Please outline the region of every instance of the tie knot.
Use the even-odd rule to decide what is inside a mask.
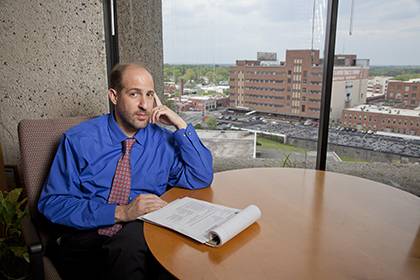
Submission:
[[[130,152],[133,145],[135,143],[135,139],[133,138],[127,138],[124,142],[124,153],[128,153]]]

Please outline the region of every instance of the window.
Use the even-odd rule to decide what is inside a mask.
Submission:
[[[184,78],[186,89],[197,89],[197,95],[203,95],[202,88],[206,86],[222,86],[227,83],[226,88],[222,90],[232,107],[256,109],[255,117],[265,114],[272,114],[267,122],[276,118],[287,120],[289,124],[279,125],[273,128],[261,121],[258,128],[277,133],[286,133],[289,140],[298,136],[293,132],[300,131],[306,136],[316,135],[317,129],[306,125],[303,133],[299,125],[306,119],[319,119],[322,73],[323,46],[326,14],[322,1],[299,0],[294,2],[280,1],[259,1],[218,1],[216,6],[213,1],[199,0],[195,1],[163,0],[164,50],[165,67],[170,66],[172,70],[165,69],[165,74],[170,73],[178,79]],[[420,57],[412,46],[418,45],[418,36],[403,25],[414,26],[419,18],[414,1],[399,5],[395,1],[383,0],[379,9],[371,2],[355,2],[352,29],[350,33],[351,1],[340,2],[337,29],[336,54],[353,54],[357,57],[346,57],[344,65],[336,65],[333,84],[334,92],[332,97],[329,150],[344,158],[343,162],[331,164],[329,168],[336,168],[340,163],[347,166],[336,171],[345,170],[354,171],[354,175],[359,176],[357,169],[352,170],[351,162],[368,164],[379,160],[373,156],[374,152],[384,154],[380,161],[391,165],[402,158],[394,157],[386,147],[398,147],[398,142],[387,142],[374,132],[390,133],[396,126],[394,119],[401,118],[390,113],[383,113],[372,115],[368,112],[354,111],[343,116],[343,110],[365,105],[370,96],[363,90],[370,76],[391,77],[407,74],[398,71],[411,71],[403,65],[420,65]],[[415,86],[402,83],[390,83],[387,96],[380,106],[419,106],[412,91]],[[277,50],[277,61],[257,61],[256,51],[264,51],[268,49]],[[307,50],[311,60],[289,52],[288,60],[286,50]],[[203,115],[211,112],[191,112],[191,119],[201,123]],[[299,160],[306,157],[299,156],[293,159],[298,167],[306,166]],[[256,121],[243,121],[243,127],[252,129],[251,123]],[[227,108],[217,107],[217,112],[225,116]],[[420,136],[419,121],[414,121],[415,131]],[[372,175],[372,180],[385,180],[384,176]],[[405,94],[409,94],[404,104],[394,99],[403,99]],[[350,150],[355,152],[358,146],[361,150],[346,157]],[[394,68],[379,67],[383,65],[398,65]],[[387,86],[388,80],[384,79],[380,86]],[[377,146],[359,146],[375,142]],[[394,11],[398,6],[398,13],[392,14],[385,11]],[[395,174],[397,184],[404,186]],[[216,128],[223,127],[223,122],[219,122]],[[419,146],[410,146],[414,152]],[[311,53],[312,48],[320,53]],[[245,103],[248,98],[253,101]]]

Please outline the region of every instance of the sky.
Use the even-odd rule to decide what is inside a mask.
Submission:
[[[326,16],[326,0],[315,0],[315,10],[313,0],[166,0],[162,0],[163,10],[163,28],[164,62],[171,64],[234,64],[237,59],[256,59],[257,51],[276,52],[279,60],[284,60],[286,49],[310,49],[312,45],[323,52]],[[420,0],[353,0],[353,17],[351,17],[352,0],[340,0],[339,7],[336,46],[336,53],[356,54],[361,59],[370,59],[370,65],[420,65]],[[352,27],[350,27],[350,18],[352,18]],[[351,28],[352,34],[348,35]]]

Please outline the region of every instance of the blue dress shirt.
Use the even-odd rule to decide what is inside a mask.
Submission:
[[[115,223],[114,219],[116,204],[108,204],[108,198],[117,164],[122,154],[123,142],[127,137],[119,127],[112,113],[84,122],[66,131],[62,138],[43,189],[38,202],[38,209],[51,222],[79,229],[88,229],[111,225]],[[174,132],[169,131],[154,124],[148,124],[144,129],[140,129],[134,136],[136,142],[132,148],[130,157],[131,171],[131,189],[129,202],[140,194],[150,193],[160,196],[165,192],[167,185],[184,187],[191,189],[203,188],[211,184],[213,177],[212,156],[209,150],[203,145],[191,124],[185,129],[180,129]]]

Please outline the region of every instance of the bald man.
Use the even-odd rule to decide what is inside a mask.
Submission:
[[[137,64],[121,64],[114,67],[111,74],[108,96],[114,107],[114,112],[84,122],[64,133],[53,162],[38,203],[38,209],[57,229],[57,235],[46,250],[55,262],[62,277],[66,279],[154,279],[158,278],[155,262],[148,249],[143,234],[143,223],[135,218],[164,207],[167,203],[159,197],[172,185],[192,189],[199,189],[210,185],[213,179],[212,158],[210,151],[203,145],[191,124],[187,124],[178,114],[162,104],[154,89],[153,77],[147,69]],[[176,130],[172,132],[159,126],[159,123],[175,126]]]

